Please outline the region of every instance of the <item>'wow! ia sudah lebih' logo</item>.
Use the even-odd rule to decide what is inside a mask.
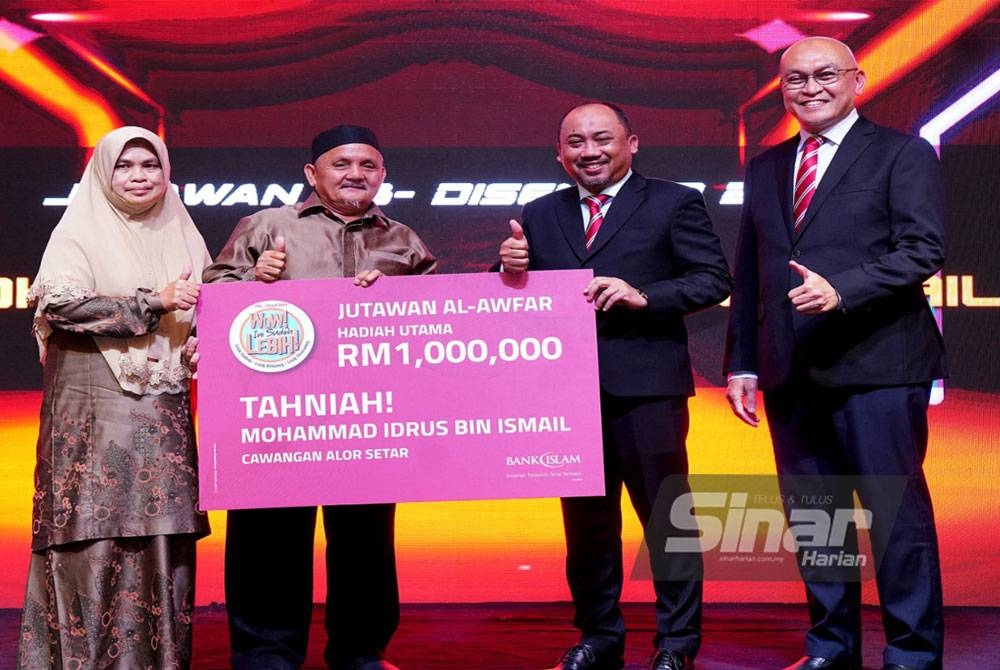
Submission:
[[[231,348],[234,355],[243,365],[258,371],[273,373],[291,369],[303,362],[311,351],[315,340],[315,330],[310,318],[302,309],[291,303],[271,300],[255,303],[242,310],[232,323],[229,336]]]

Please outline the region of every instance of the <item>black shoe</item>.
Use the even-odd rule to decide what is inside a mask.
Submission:
[[[624,659],[622,654],[599,653],[590,644],[580,643],[566,651],[558,664],[549,670],[621,670],[624,666]]]
[[[849,664],[821,657],[807,656],[800,659],[795,663],[785,668],[784,670],[850,670]]]
[[[649,665],[649,670],[687,670],[693,667],[693,663],[689,663],[684,655],[677,652],[666,650],[659,650],[652,659]]]

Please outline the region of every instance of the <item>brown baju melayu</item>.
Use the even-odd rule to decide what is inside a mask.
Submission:
[[[291,508],[231,510],[227,516],[226,561],[226,601],[234,669],[267,667],[296,669],[305,660],[312,609],[312,570],[316,507]],[[371,207],[363,218],[346,224],[313,195],[299,205],[263,210],[241,220],[214,264],[204,270],[205,282],[253,280],[256,261],[265,250],[274,249],[277,236],[284,237],[287,260],[281,279],[347,278],[368,270],[379,270],[388,275],[432,274],[437,262],[414,231],[386,217],[377,207]],[[333,670],[351,667],[363,660],[381,659],[399,621],[399,602],[394,545],[394,504],[326,506],[322,508],[327,545],[326,663]]]

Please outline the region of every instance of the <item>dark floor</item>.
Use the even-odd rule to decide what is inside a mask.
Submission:
[[[553,665],[564,649],[575,641],[568,603],[539,604],[491,603],[485,604],[404,605],[401,625],[390,649],[390,659],[404,670],[539,670]],[[703,649],[697,660],[697,670],[780,669],[801,656],[805,612],[802,606],[708,604],[705,610]],[[951,608],[947,609],[945,670],[1000,669],[1000,608]],[[198,608],[195,626],[195,670],[225,670],[228,666],[228,637],[223,606]],[[641,670],[649,655],[653,627],[652,606],[628,603],[624,608],[629,627],[627,669]],[[880,669],[883,638],[877,608],[867,608],[864,616],[865,668]],[[0,670],[12,670],[19,616],[18,610],[0,610]],[[322,669],[322,648],[326,638],[322,626],[322,608],[315,609],[307,669]]]

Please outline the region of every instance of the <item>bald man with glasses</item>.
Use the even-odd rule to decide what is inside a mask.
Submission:
[[[936,153],[924,140],[877,125],[859,115],[854,105],[867,80],[847,45],[828,38],[812,37],[794,44],[781,57],[779,72],[784,107],[800,122],[801,133],[753,159],[748,166],[726,350],[727,397],[735,415],[750,426],[758,426],[756,391],[762,390],[784,500],[819,499],[826,513],[853,506],[853,492],[872,515],[870,534],[878,568],[876,577],[886,637],[884,670],[939,670],[942,666],[943,623],[940,568],[932,505],[922,467],[928,439],[927,410],[932,381],[946,374],[941,336],[921,286],[943,264],[945,233],[944,190]],[[854,670],[861,667],[861,574],[856,567],[808,562],[800,549],[800,571],[806,587],[810,618],[804,657],[785,670]],[[853,530],[843,550],[858,552]],[[820,548],[831,559],[837,547]]]

